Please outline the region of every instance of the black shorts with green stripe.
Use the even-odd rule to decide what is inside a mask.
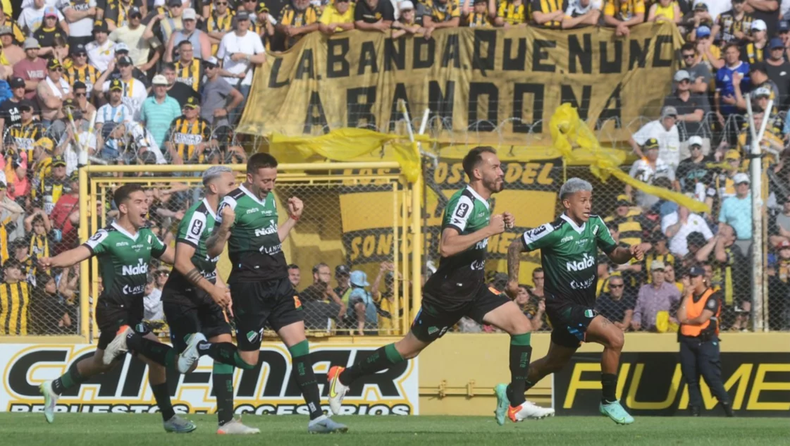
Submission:
[[[486,314],[511,301],[504,294],[500,294],[485,286],[481,286],[473,299],[462,303],[456,301],[448,302],[448,298],[438,298],[428,294],[423,294],[422,306],[411,326],[411,332],[421,341],[429,343],[441,337],[463,317],[468,317],[481,324]],[[446,311],[447,307],[454,308]]]

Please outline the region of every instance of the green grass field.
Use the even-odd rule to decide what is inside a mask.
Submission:
[[[775,418],[656,418],[639,418],[632,426],[618,426],[603,417],[565,417],[497,426],[492,417],[372,417],[358,416],[338,417],[351,428],[346,435],[319,436],[306,434],[307,418],[298,416],[245,416],[245,423],[261,428],[262,434],[245,437],[215,435],[216,419],[213,415],[199,415],[190,417],[200,426],[194,433],[180,435],[163,433],[160,415],[82,414],[59,414],[55,424],[47,425],[42,414],[24,414],[2,413],[0,417],[0,445],[70,446],[173,445],[205,446],[226,445],[347,445],[351,446],[408,445],[430,446],[443,445],[587,445],[643,444],[669,446],[674,445],[790,445],[790,420]]]

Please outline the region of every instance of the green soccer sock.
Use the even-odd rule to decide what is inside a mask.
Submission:
[[[320,394],[309,354],[309,344],[307,340],[301,342],[290,347],[289,350],[292,356],[293,367],[293,371],[306,403],[310,412],[310,419],[313,420],[323,415],[323,411],[320,403]]]
[[[511,335],[510,354],[510,360],[511,382],[508,388],[508,397],[511,406],[516,407],[524,403],[525,399],[526,383],[527,379],[532,348],[530,344],[531,338],[531,333]]]
[[[154,362],[167,368],[172,368],[175,364],[175,360],[177,355],[175,351],[171,346],[155,341],[146,338],[137,333],[131,332],[127,338],[127,346],[129,350],[146,357]]]
[[[395,347],[393,343],[380,348],[376,350],[368,357],[363,361],[345,369],[339,376],[339,381],[344,385],[349,385],[359,378],[368,375],[384,370],[404,361],[404,359]]]
[[[74,387],[78,387],[90,378],[81,375],[78,369],[78,362],[73,362],[68,371],[60,377],[53,381],[52,390],[59,395],[63,393],[64,391]]]
[[[226,342],[215,343],[201,342],[198,347],[198,351],[201,356],[207,355],[217,362],[246,370],[254,369],[255,365],[247,364],[241,357],[236,346],[232,343]]]
[[[217,403],[217,413],[219,427],[233,419],[234,402],[233,391],[233,385],[232,381],[234,368],[230,365],[218,362],[214,362],[212,380]]]

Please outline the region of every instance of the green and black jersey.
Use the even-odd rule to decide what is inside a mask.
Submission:
[[[177,234],[177,243],[184,243],[193,247],[195,251],[191,259],[192,264],[199,270],[203,277],[212,283],[216,282],[217,273],[216,266],[220,257],[208,257],[206,244],[207,240],[214,230],[216,215],[206,200],[206,198],[190,207],[179,224]],[[174,269],[170,275],[164,289],[181,292],[195,287],[181,273]],[[171,294],[163,293],[163,300]]]
[[[441,257],[438,269],[425,284],[424,293],[434,298],[449,301],[450,305],[445,305],[445,309],[450,310],[454,308],[453,302],[460,305],[475,298],[480,289],[485,283],[485,276],[484,269],[488,239],[484,239],[462,252],[449,257]],[[491,214],[490,203],[468,186],[452,195],[444,211],[442,229],[453,228],[461,235],[471,234],[489,225]]]
[[[102,279],[103,289],[99,299],[105,299],[115,304],[125,305],[137,298],[143,298],[150,261],[152,257],[160,258],[167,248],[149,228],[141,228],[134,236],[114,222],[106,228],[98,231],[83,245],[90,249],[91,254],[99,258],[99,271]]]
[[[599,248],[607,254],[611,253],[617,246],[603,220],[598,215],[593,215],[580,227],[564,214],[556,220],[525,232],[522,237],[527,251],[541,250],[542,265],[545,275],[545,291],[562,300],[568,300],[583,306],[593,307],[596,299],[597,273],[597,249]]]
[[[278,232],[278,216],[274,193],[269,192],[263,202],[243,185],[225,196],[217,212],[216,225],[221,224],[221,216],[224,206],[229,206],[235,211],[235,219],[230,231],[231,235],[228,241],[228,253],[232,266],[230,279],[259,281],[288,278],[287,266]]]

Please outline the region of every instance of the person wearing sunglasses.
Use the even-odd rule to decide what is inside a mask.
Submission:
[[[37,97],[41,112],[42,123],[44,127],[49,127],[53,120],[64,118],[62,110],[62,104],[64,100],[74,98],[71,89],[67,80],[63,78],[63,68],[60,62],[56,59],[51,59],[47,65],[47,77],[37,85]]]
[[[710,140],[704,125],[705,117],[710,111],[710,106],[707,95],[691,92],[692,79],[690,73],[685,70],[678,70],[674,76],[675,87],[674,93],[664,98],[663,107],[674,107],[677,111],[677,125],[680,141],[680,159],[686,159],[691,155],[688,141],[691,136],[699,136],[703,138],[703,152],[706,156],[710,151]]]
[[[213,4],[213,8],[207,3],[203,11],[203,15],[207,18],[204,25],[211,44],[211,52],[212,56],[216,56],[219,44],[226,33],[232,31],[233,16],[230,12],[228,6],[228,0],[214,0]]]
[[[70,47],[72,65],[66,71],[66,75],[71,85],[75,86],[77,82],[83,83],[86,88],[86,92],[89,96],[94,85],[101,74],[95,66],[88,64],[88,55],[85,46],[80,44]]]
[[[95,106],[88,101],[88,86],[79,80],[72,85],[74,100],[70,103],[85,116],[92,116],[96,110]],[[64,101],[64,108],[70,102],[71,101]]]
[[[632,317],[635,304],[635,299],[633,295],[626,295],[625,291],[625,284],[623,278],[619,275],[611,275],[608,280],[608,287],[609,291],[601,293],[596,302],[595,310],[601,315],[606,318],[619,328],[624,331],[629,328]]]

